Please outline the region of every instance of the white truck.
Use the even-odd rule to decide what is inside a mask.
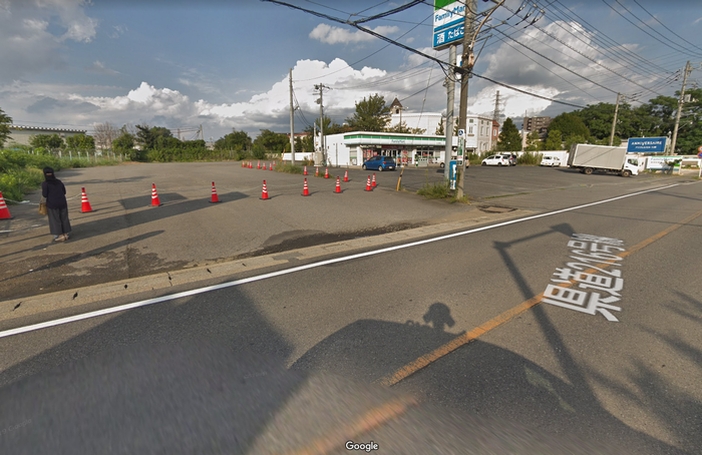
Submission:
[[[596,171],[615,173],[625,177],[638,174],[639,168],[637,157],[627,156],[626,147],[615,147],[585,144],[576,144],[572,148],[568,157],[568,166],[589,175]]]

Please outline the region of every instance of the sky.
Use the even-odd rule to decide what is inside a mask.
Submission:
[[[289,73],[292,69],[296,133],[305,130],[319,115],[317,84],[324,84],[324,114],[340,125],[354,113],[356,103],[377,93],[389,104],[397,97],[408,113],[446,112],[447,98],[444,85],[449,51],[432,49],[433,1],[331,0],[285,0],[307,12],[271,2],[251,0],[0,0],[0,108],[18,125],[79,129],[92,133],[98,124],[164,126],[183,139],[194,139],[201,125],[204,140],[215,140],[234,130],[247,132],[254,139],[263,128],[287,134],[290,130]],[[672,96],[682,85],[682,70],[689,59],[694,68],[688,80],[688,88],[702,82],[702,0],[505,0],[482,26],[477,36],[475,74],[469,81],[469,112],[492,117],[498,89],[501,115],[521,120],[522,116],[553,115],[601,102],[614,103],[619,92],[632,106],[660,95]],[[393,44],[342,22],[366,19],[405,5],[407,9],[357,24],[404,46]],[[479,0],[477,7],[481,21],[496,2]],[[411,50],[436,58],[438,62]]]

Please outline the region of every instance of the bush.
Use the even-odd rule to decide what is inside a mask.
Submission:
[[[542,159],[542,155],[543,154],[539,153],[526,152],[517,157],[517,164],[526,165],[539,165]]]
[[[302,166],[298,165],[293,165],[289,163],[285,163],[278,160],[275,164],[274,170],[278,172],[293,174],[303,174],[303,170]]]
[[[15,168],[0,174],[0,190],[3,194],[4,198],[10,203],[13,201],[21,201],[25,194],[39,187],[44,179],[43,172],[35,168]]]
[[[451,197],[451,191],[448,182],[436,182],[438,183],[431,184],[425,183],[416,193],[429,199],[443,199]]]

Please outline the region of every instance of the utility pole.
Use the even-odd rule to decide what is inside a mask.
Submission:
[[[460,100],[459,107],[459,129],[464,129],[464,138],[467,138],[468,131],[467,126],[467,115],[468,93],[470,73],[474,63],[473,47],[474,43],[474,15],[477,10],[477,0],[467,0],[465,5],[464,20],[464,31],[462,47],[461,70]],[[457,171],[459,172],[457,183],[456,197],[459,199],[464,196],[464,186],[465,162],[467,154],[464,146],[461,168]],[[445,158],[445,164],[447,170],[449,158]]]
[[[328,87],[322,84],[315,84],[315,90],[319,90],[320,97],[317,101],[320,105],[320,151],[315,162],[322,165],[326,163],[326,152],[323,122],[324,124],[323,98],[323,90]]]
[[[294,113],[293,96],[292,73],[292,69],[290,69],[289,74],[289,86],[290,108],[290,135],[291,157],[291,163],[294,167],[295,163],[295,148],[294,125]]]
[[[615,133],[617,119],[620,100],[620,93],[617,93],[617,95],[614,113],[612,124],[610,137],[609,142],[609,146],[612,146]]]
[[[679,123],[684,102],[684,98],[687,79],[692,70],[692,68],[689,61],[687,61],[684,71],[682,86],[681,92],[679,97],[675,123],[673,133],[671,144],[671,153],[675,155],[675,150],[677,138]]]
[[[450,63],[449,70],[446,77],[447,97],[447,110],[446,115],[445,138],[444,171],[444,177],[448,182],[450,175],[450,162],[452,155],[452,144],[454,117],[455,78],[454,78],[455,74],[452,69],[456,59],[456,45],[451,43],[449,50],[449,61]]]

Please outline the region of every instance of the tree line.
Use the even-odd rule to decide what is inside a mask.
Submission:
[[[179,140],[168,128],[144,125],[116,127],[109,123],[96,125],[93,136],[77,135],[63,139],[57,135],[38,135],[32,138],[32,147],[49,150],[66,149],[79,151],[98,148],[122,154],[135,161],[184,161],[227,158],[242,159],[251,157],[262,159],[271,154],[279,154],[290,150],[289,135],[263,128],[254,140],[245,132],[235,130],[214,142],[211,150],[203,140]],[[535,130],[527,136],[525,149],[529,151],[569,149],[573,143],[608,144],[615,107],[613,103],[598,103],[579,110],[563,113],[553,118],[543,140]],[[355,113],[340,124],[325,116],[305,128],[306,135],[295,138],[295,150],[301,152],[314,152],[314,132],[323,129],[325,135],[358,131],[424,134],[426,130],[407,127],[404,122],[390,127],[390,109],[383,96],[376,93],[355,103]],[[634,108],[626,102],[619,105],[613,145],[619,145],[624,138],[666,136],[673,131],[678,101],[678,97],[658,96]],[[702,143],[702,89],[694,88],[687,91],[689,98],[684,105],[678,131],[676,153],[693,154]],[[512,119],[506,118],[496,148],[501,151],[521,151],[522,138]],[[13,120],[0,109],[0,148],[9,137],[9,125]],[[443,135],[443,125],[439,124],[435,134]]]
[[[579,110],[560,114],[552,119],[548,127],[546,137],[541,139],[537,130],[527,135],[525,151],[550,150],[566,150],[576,143],[609,144],[615,109],[615,105],[611,103],[598,103]],[[613,140],[613,145],[620,145],[622,140],[634,137],[665,137],[673,132],[678,104],[679,92],[676,97],[658,96],[634,108],[626,102],[619,105]],[[696,154],[697,147],[702,146],[702,89],[689,89],[685,95],[690,97],[684,104],[679,125],[675,154]],[[508,118],[504,122],[498,142],[498,151],[521,151],[521,136],[513,121]]]

